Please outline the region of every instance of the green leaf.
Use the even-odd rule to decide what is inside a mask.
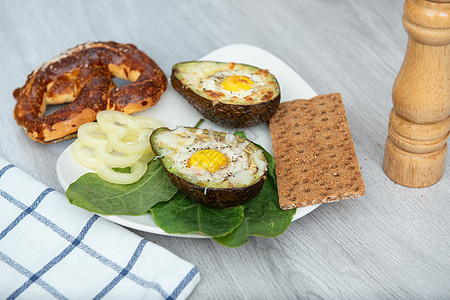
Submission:
[[[114,168],[112,169],[116,172],[125,173],[131,173],[131,167],[126,167],[124,168]]]
[[[133,184],[129,184],[123,185],[110,183],[102,179],[96,174],[92,173],[88,173],[82,176],[69,186],[66,192],[67,197],[71,203],[92,212],[107,215],[115,215],[119,214],[134,215],[141,215],[147,213],[149,209],[157,203],[170,200],[178,189],[174,186],[165,172],[159,161],[155,160],[148,164],[147,170],[143,177]]]
[[[236,130],[234,133],[234,135],[239,136],[239,137],[247,139],[246,133],[244,131],[240,131]]]
[[[174,234],[181,234],[198,233],[210,236],[222,236],[230,233],[241,224],[243,217],[243,207],[239,206],[228,209],[221,210],[208,208],[194,202],[179,191],[170,201],[159,203],[149,210],[153,215],[156,224],[166,232]]]
[[[289,227],[296,209],[284,211],[279,208],[275,169],[275,162],[272,156],[260,146],[256,144],[262,150],[268,162],[268,176],[259,195],[244,205],[222,210],[208,208],[194,202],[179,191],[171,182],[160,163],[156,160],[149,163],[147,172],[138,182],[128,185],[112,184],[101,179],[94,173],[85,174],[69,187],[66,194],[71,203],[93,212],[101,214],[117,214],[140,215],[150,211],[153,215],[156,224],[168,233],[178,234],[201,233],[212,237],[221,244],[230,247],[236,247],[241,246],[248,242],[248,236],[275,237],[283,233]],[[234,132],[240,136],[246,138],[245,131]],[[125,168],[116,171],[123,172],[130,172]]]
[[[230,234],[222,237],[215,237],[214,239],[221,244],[230,247],[238,247],[243,245],[248,242],[248,236],[273,237],[280,236],[290,225],[296,210],[281,210],[279,206],[277,189],[272,181],[266,179],[263,188],[258,196],[248,202],[244,206],[244,218],[240,226]]]
[[[193,126],[196,128],[198,128],[204,121],[204,119],[202,118]]]

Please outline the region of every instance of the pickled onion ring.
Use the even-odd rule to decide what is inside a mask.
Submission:
[[[150,145],[149,138],[154,129],[163,125],[159,120],[143,117],[133,117],[121,112],[113,111],[102,111],[97,116],[97,122],[87,123],[81,126],[78,132],[78,139],[72,144],[71,153],[75,160],[82,165],[92,169],[103,179],[109,182],[121,184],[130,184],[140,179],[146,171],[148,163],[155,157]],[[130,167],[131,173],[116,172],[113,168],[125,168]]]
[[[94,153],[93,149],[82,144],[79,140],[75,140],[71,147],[71,153],[74,158],[77,162],[83,166],[94,169],[99,162]],[[91,150],[92,154],[92,155],[87,154],[85,150]]]
[[[143,153],[139,153],[125,154],[115,151],[107,151],[107,144],[101,144],[95,148],[95,156],[98,160],[107,165],[111,167],[128,167],[134,164],[142,157]]]
[[[98,176],[106,181],[113,183],[120,184],[130,184],[135,182],[139,180],[145,173],[147,169],[147,165],[140,161],[138,161],[130,167],[131,171],[130,173],[116,172],[110,167],[103,163],[98,164],[95,170]]]

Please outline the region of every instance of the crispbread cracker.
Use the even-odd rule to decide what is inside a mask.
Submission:
[[[281,103],[279,109],[270,121],[270,125],[276,169],[280,208],[284,210],[327,202],[333,202],[341,199],[352,198],[364,195],[365,189],[340,93],[317,96],[309,100],[300,99]]]

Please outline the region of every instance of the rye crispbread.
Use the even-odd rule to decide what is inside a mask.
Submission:
[[[300,99],[281,103],[279,109],[269,122],[272,139],[276,170],[280,207],[284,210],[343,199],[358,197],[364,195],[365,189],[340,93],[334,94],[321,95],[308,100]]]

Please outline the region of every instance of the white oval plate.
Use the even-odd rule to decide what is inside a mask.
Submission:
[[[215,50],[199,60],[207,60],[245,63],[269,70],[278,80],[281,92],[281,102],[302,98],[306,100],[317,95],[308,84],[291,68],[275,56],[259,48],[243,44],[234,44]],[[182,98],[170,85],[156,105],[145,111],[137,113],[134,115],[147,116],[161,120],[168,128],[174,128],[179,125],[193,126],[203,117]],[[102,215],[102,217],[118,224],[134,229],[157,234],[193,238],[208,238],[200,234],[168,234],[156,225],[151,213],[139,216],[117,215]],[[68,186],[84,174],[93,171],[80,165],[70,155],[70,145],[58,158],[56,166],[57,177],[63,189],[67,190]],[[249,139],[263,146],[268,152],[273,153],[270,132],[267,124],[243,129]],[[292,220],[296,220],[308,214],[321,204],[296,209],[297,211]],[[228,132],[235,132],[229,128],[222,127],[212,122],[205,120],[201,127]]]

